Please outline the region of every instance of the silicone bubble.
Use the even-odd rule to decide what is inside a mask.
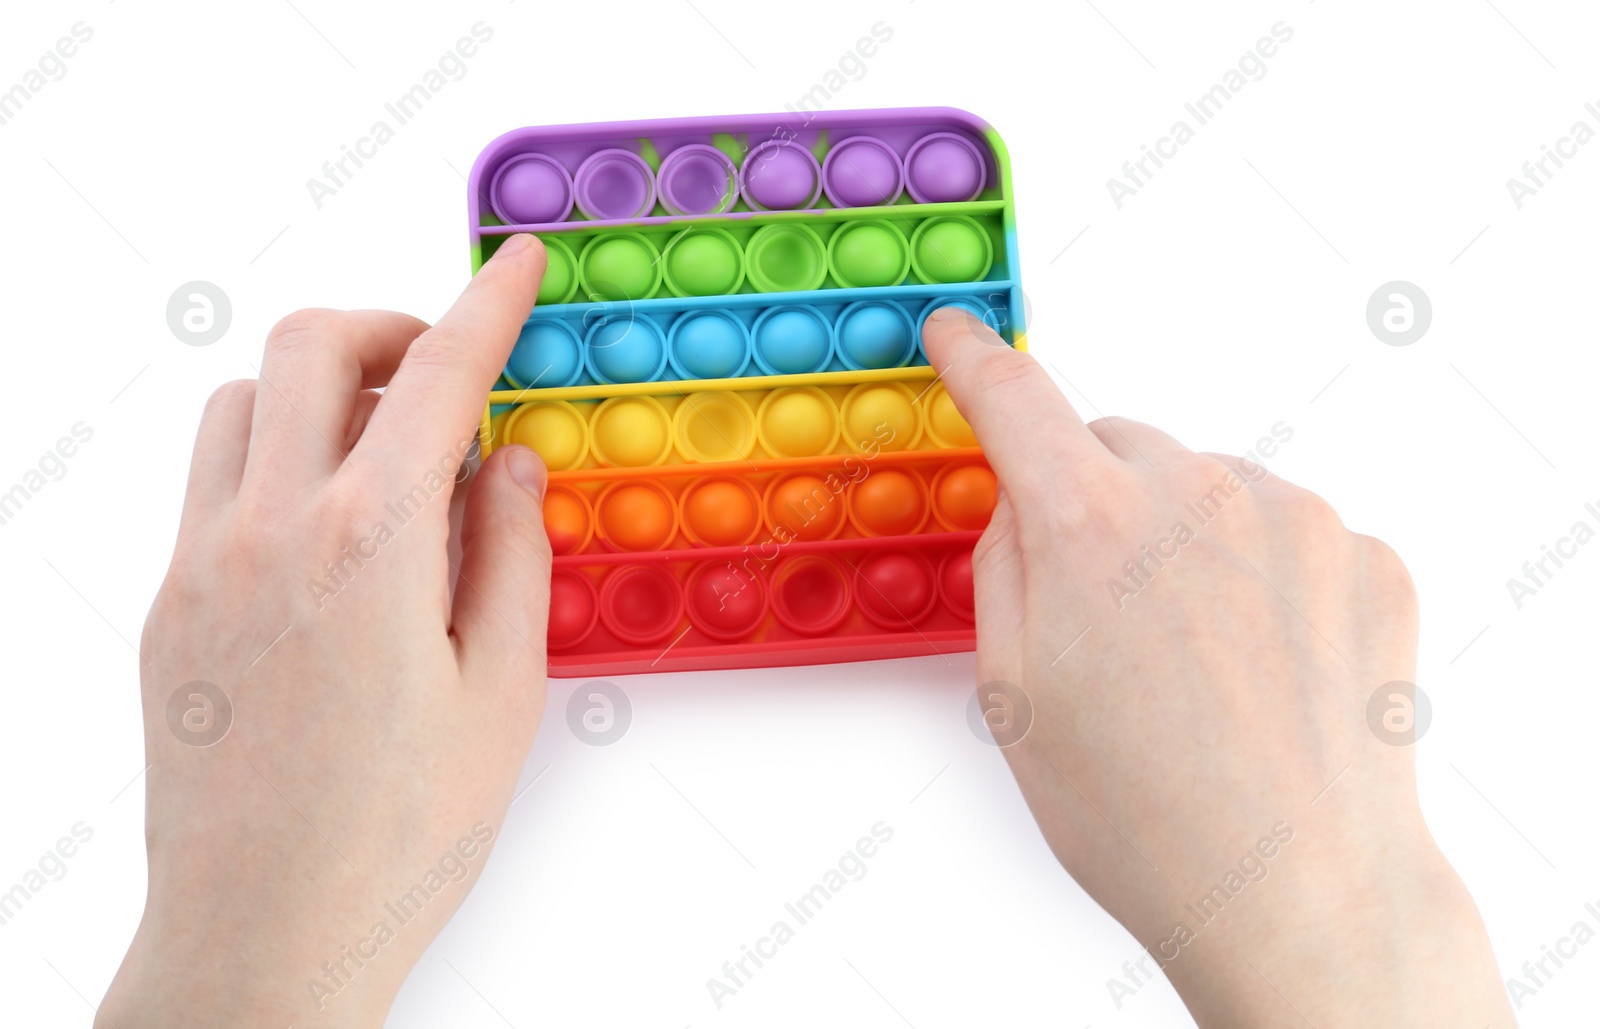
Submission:
[[[694,542],[703,546],[736,546],[754,542],[761,525],[759,499],[751,486],[743,480],[731,478],[699,479],[684,492],[681,499],[681,520],[684,533]]]
[[[657,177],[659,194],[663,205],[670,213],[678,215],[698,215],[723,213],[732,207],[739,191],[737,171],[732,160],[720,150],[707,144],[686,144],[666,155],[662,160]]]
[[[992,471],[985,466],[968,464],[949,467],[940,472],[934,479],[932,490],[935,518],[954,531],[978,530],[987,527],[998,497],[996,478]]]
[[[960,617],[969,622],[975,620],[975,590],[971,551],[963,550],[948,555],[941,563],[938,580],[940,596],[947,607]]]
[[[657,292],[661,282],[660,254],[648,238],[638,233],[610,233],[597,236],[584,248],[579,263],[579,276],[586,298],[592,301],[620,301],[646,299]]]
[[[993,259],[992,243],[986,231],[975,220],[965,217],[939,217],[926,220],[914,231],[911,241],[911,265],[915,276],[928,283],[980,282],[989,272]]]
[[[547,269],[536,298],[536,304],[545,306],[566,303],[571,299],[578,281],[577,258],[565,242],[545,235],[541,240],[545,248],[547,259]]]
[[[600,590],[599,607],[600,619],[610,632],[625,643],[643,645],[662,642],[678,630],[683,610],[683,595],[678,583],[669,573],[656,565],[619,567],[607,576]]]
[[[684,230],[670,240],[663,252],[663,277],[668,288],[674,295],[688,297],[732,294],[737,291],[744,278],[744,256],[740,245],[730,233],[716,228],[697,227]]]
[[[875,301],[863,301],[851,305],[842,312],[836,324],[837,343],[840,360],[848,367],[855,370],[899,367],[910,363],[916,353],[916,329],[910,317],[899,305]]]
[[[596,501],[596,532],[603,543],[615,549],[630,551],[649,551],[664,549],[677,535],[676,507],[674,499],[660,484],[646,481],[624,481],[613,484],[602,491]]]
[[[872,471],[847,492],[848,515],[852,523],[863,535],[872,536],[906,535],[918,532],[928,519],[930,507],[926,489],[919,477],[901,469],[885,468]]]
[[[575,571],[562,569],[552,573],[548,630],[548,644],[551,649],[564,649],[578,644],[591,633],[596,623],[599,606],[595,589],[587,577]]]
[[[643,315],[629,313],[596,322],[590,329],[586,340],[585,359],[591,374],[601,382],[610,384],[652,381],[660,377],[666,367],[667,340],[656,322]]]
[[[959,412],[944,385],[940,383],[931,388],[923,399],[927,432],[930,437],[938,446],[946,448],[978,447],[978,442],[970,425]]]
[[[508,443],[527,446],[536,451],[551,471],[570,470],[582,463],[590,447],[590,427],[576,406],[564,402],[548,402],[521,405],[513,411],[507,420],[502,438]]]
[[[816,636],[838,628],[848,616],[851,608],[849,583],[839,565],[831,558],[821,555],[803,555],[784,560],[778,564],[771,578],[771,611],[783,625],[798,634]]]
[[[847,288],[888,286],[902,283],[910,267],[909,245],[903,232],[891,223],[875,221],[860,221],[843,225],[835,231],[828,244],[828,267],[838,284]]]
[[[808,227],[791,224],[778,224],[762,227],[748,241],[746,249],[746,273],[752,285],[761,292],[789,292],[815,290],[822,286],[827,274],[826,251],[822,237]]]
[[[630,219],[647,215],[655,204],[655,187],[653,173],[648,163],[639,155],[626,150],[612,148],[596,152],[580,164],[574,176],[575,193],[577,206],[589,218],[600,220]]]
[[[665,408],[652,396],[616,397],[603,402],[595,411],[591,427],[595,457],[604,465],[623,467],[642,467],[661,463],[668,455],[671,445],[670,418]]]
[[[525,323],[506,365],[506,376],[513,388],[523,389],[571,386],[583,373],[583,345],[576,333],[566,323],[551,319],[534,319]]]
[[[750,361],[751,349],[750,334],[744,323],[730,314],[720,311],[696,311],[687,313],[673,324],[668,335],[668,358],[675,375],[685,379],[713,379],[740,376]]]
[[[748,402],[739,394],[724,392],[699,392],[686,395],[673,415],[674,437],[678,451],[688,462],[705,463],[736,461],[748,458],[756,443],[755,415]]]
[[[797,457],[814,456],[832,452],[839,435],[838,411],[832,400],[820,390],[813,387],[796,387],[771,391],[760,403],[757,413],[758,440],[769,453],[777,457]]]
[[[831,361],[834,350],[834,329],[825,318],[812,308],[791,306],[770,309],[757,318],[752,329],[753,357],[759,368],[767,374],[801,374],[824,370]]]
[[[821,169],[815,157],[803,147],[787,139],[772,139],[753,148],[745,158],[741,175],[743,195],[752,208],[759,210],[794,210],[813,207],[821,194]]]
[[[690,576],[686,588],[688,618],[691,623],[704,634],[714,639],[729,642],[743,638],[759,627],[766,615],[767,605],[766,593],[759,580],[735,568],[728,562],[708,562],[698,567]]]
[[[905,157],[906,189],[918,203],[941,203],[970,201],[980,195],[985,185],[986,165],[984,155],[977,145],[968,138],[954,133],[938,132],[922,138],[912,145]]]
[[[543,521],[553,556],[560,556],[579,553],[589,544],[594,530],[594,516],[588,501],[580,492],[559,486],[552,486],[547,489],[543,505]]]
[[[892,148],[877,138],[866,136],[855,136],[837,143],[828,153],[822,167],[824,190],[837,207],[860,207],[892,204],[901,192],[904,174],[900,158]]]
[[[787,542],[785,536],[804,541],[828,539],[838,534],[845,522],[844,510],[845,504],[841,495],[830,489],[827,481],[812,474],[797,474],[776,479],[768,485],[764,499],[765,514],[778,542]]]
[[[522,154],[509,159],[496,170],[490,182],[489,199],[491,208],[499,220],[508,225],[525,225],[555,223],[565,221],[572,209],[574,197],[573,183],[565,168],[553,158],[540,154]]]
[[[938,598],[934,569],[925,557],[908,551],[892,551],[871,555],[859,564],[855,581],[857,606],[867,619],[883,628],[903,630],[911,628],[930,613]]]
[[[840,408],[842,425],[847,444],[863,452],[908,450],[913,448],[922,435],[921,413],[916,393],[904,384],[896,382],[859,384],[847,394]]]

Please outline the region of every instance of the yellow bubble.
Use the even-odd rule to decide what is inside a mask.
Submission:
[[[848,443],[855,449],[867,451],[877,448],[891,451],[911,449],[921,436],[921,422],[915,394],[903,383],[889,382],[856,386],[846,397],[842,406],[843,424]]]
[[[814,386],[774,390],[762,401],[757,416],[759,437],[764,447],[776,457],[814,456],[832,452],[838,436],[838,412],[832,400]]]
[[[700,392],[686,396],[674,414],[675,441],[680,454],[689,462],[706,463],[742,460],[750,455],[755,443],[755,416],[747,401],[736,393]]]
[[[661,463],[667,456],[670,446],[670,419],[664,407],[652,396],[613,398],[602,403],[595,413],[592,425],[593,443],[596,457],[603,464],[625,467],[647,466]]]
[[[582,414],[573,405],[562,402],[543,402],[518,406],[506,421],[502,439],[508,443],[528,446],[539,454],[549,469],[556,471],[577,468],[583,461],[589,448],[589,428]]]
[[[942,383],[932,389],[924,400],[928,432],[931,438],[941,446],[956,448],[973,447],[978,446],[978,441],[970,425],[959,412]]]

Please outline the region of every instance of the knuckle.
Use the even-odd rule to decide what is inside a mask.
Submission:
[[[1363,546],[1367,566],[1371,575],[1380,583],[1381,587],[1415,604],[1416,590],[1414,582],[1407,567],[1397,551],[1387,543],[1374,537],[1358,535],[1358,539]]]
[[[212,392],[205,405],[203,417],[207,418],[242,404],[253,403],[257,387],[256,379],[240,379],[225,383]]]
[[[269,332],[267,339],[268,352],[284,352],[296,349],[326,338],[331,325],[337,316],[337,312],[325,309],[300,309],[280,319]]]

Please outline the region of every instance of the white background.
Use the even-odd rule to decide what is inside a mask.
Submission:
[[[0,934],[8,1025],[86,1025],[136,923],[143,897],[142,785],[135,640],[170,551],[194,426],[212,387],[252,372],[269,325],[302,305],[395,307],[434,317],[467,277],[464,173],[489,139],[520,125],[778,110],[805,95],[878,20],[894,37],[829,104],[841,108],[953,104],[997,125],[1012,151],[1032,346],[1086,416],[1116,412],[1159,424],[1195,448],[1243,452],[1280,419],[1295,430],[1273,469],[1329,497],[1350,526],[1396,545],[1419,583],[1423,615],[1420,679],[1435,715],[1417,754],[1428,822],[1478,899],[1506,975],[1566,934],[1600,893],[1600,838],[1593,821],[1599,707],[1593,646],[1600,544],[1590,544],[1519,610],[1505,582],[1597,505],[1594,286],[1600,143],[1588,145],[1518,210],[1504,183],[1600,101],[1593,6],[1544,0],[1228,4],[913,2],[565,4],[118,3],[8,5],[0,35],[0,89],[16,81],[79,19],[94,37],[0,133],[0,283],[8,325],[0,399],[0,491],[19,480],[76,421],[94,438],[0,533],[6,614],[0,889],[10,887],[78,820],[94,838]],[[517,801],[480,886],[409,979],[392,1026],[1170,1026],[1190,1023],[1164,981],[1115,1007],[1106,985],[1138,946],[1067,878],[1044,847],[997,750],[973,738],[963,716],[974,664],[963,656],[841,668],[629,677],[633,727],[610,748],[578,743],[562,716],[574,684],[557,684]],[[719,1011],[704,985],[880,819],[895,836],[848,889]],[[481,19],[495,36],[438,97],[319,211],[304,185]],[[1280,20],[1295,36],[1230,105],[1119,211],[1104,185]],[[1600,1001],[1600,942],[1584,948],[1519,1013],[1526,1026],[1591,1024]],[[165,326],[167,296],[192,278],[219,283],[233,300],[233,328],[213,347],[185,347]],[[1432,328],[1412,347],[1385,346],[1368,330],[1363,311],[1376,286],[1400,278],[1420,285],[1435,307]]]

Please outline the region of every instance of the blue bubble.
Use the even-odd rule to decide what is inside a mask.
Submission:
[[[563,322],[545,319],[529,321],[525,324],[506,365],[506,374],[513,388],[542,388],[568,386],[576,380],[582,369],[582,346],[577,334]]]
[[[758,319],[754,329],[756,362],[770,374],[798,374],[819,371],[826,367],[832,353],[829,326],[819,314],[809,309],[789,307],[771,310]]]
[[[665,340],[660,328],[652,321],[640,314],[608,319],[597,324],[589,331],[586,350],[589,365],[596,378],[605,383],[624,383],[652,381],[660,376],[666,364]]]
[[[734,377],[742,373],[749,359],[749,339],[743,324],[727,313],[714,311],[686,314],[673,327],[669,336],[670,360],[677,373],[687,379],[708,379]]]
[[[898,367],[907,363],[915,352],[914,327],[904,311],[898,307],[882,303],[863,302],[846,309],[839,319],[838,330],[840,358],[852,368],[870,369]]]

